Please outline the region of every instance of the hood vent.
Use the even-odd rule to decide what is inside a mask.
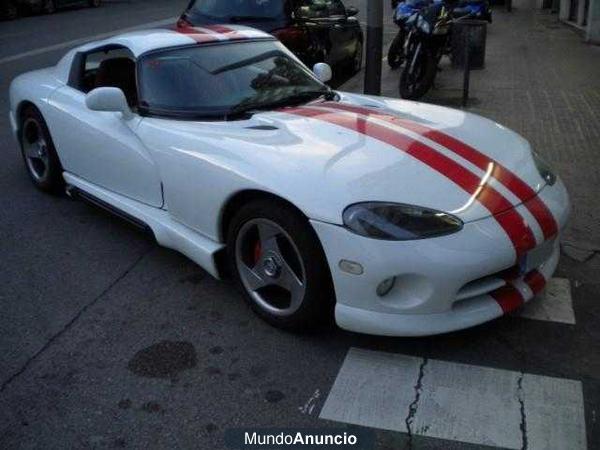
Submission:
[[[278,130],[278,128],[274,126],[268,125],[258,125],[254,126],[246,127],[246,129],[261,130],[265,131],[269,131]]]

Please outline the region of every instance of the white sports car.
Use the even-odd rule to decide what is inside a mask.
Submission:
[[[178,250],[216,277],[231,272],[252,309],[275,326],[297,329],[334,317],[343,329],[379,335],[412,336],[449,332],[489,321],[519,307],[541,290],[558,265],[560,233],[569,215],[569,200],[564,185],[532,151],[524,139],[500,125],[475,115],[427,104],[335,92],[323,84],[331,78],[331,68],[319,63],[312,72],[271,36],[249,28],[215,26],[204,28],[149,30],[120,35],[73,49],[53,67],[18,76],[10,87],[10,121],[34,185],[45,191],[62,192],[93,202],[150,231],[161,245]]]

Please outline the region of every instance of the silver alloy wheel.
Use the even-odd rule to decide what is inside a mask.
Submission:
[[[269,219],[258,218],[247,221],[241,228],[237,236],[235,246],[235,261],[242,284],[256,304],[268,313],[278,316],[289,316],[298,310],[302,303],[306,289],[306,272],[298,249],[289,235],[277,224]]]
[[[34,118],[28,118],[23,125],[22,143],[28,170],[37,182],[46,182],[49,172],[49,151],[47,143],[44,137],[41,125]]]

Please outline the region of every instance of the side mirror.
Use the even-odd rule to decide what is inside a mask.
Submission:
[[[352,17],[357,15],[359,13],[359,9],[353,6],[351,6],[346,8],[346,13],[348,17]]]
[[[313,72],[319,81],[326,83],[331,80],[333,76],[331,67],[326,63],[316,63],[313,68]]]
[[[132,113],[128,105],[125,95],[121,89],[113,87],[101,87],[92,90],[86,95],[85,100],[86,105],[89,109],[94,111],[115,112],[121,112],[126,120],[131,117]]]

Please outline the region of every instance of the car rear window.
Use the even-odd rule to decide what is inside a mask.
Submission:
[[[285,13],[285,0],[230,0],[226,1],[222,0],[195,0],[192,10],[196,13],[214,19],[226,21],[230,21],[234,19],[242,20],[246,18],[251,19],[263,18],[266,19],[274,19],[282,17]]]

